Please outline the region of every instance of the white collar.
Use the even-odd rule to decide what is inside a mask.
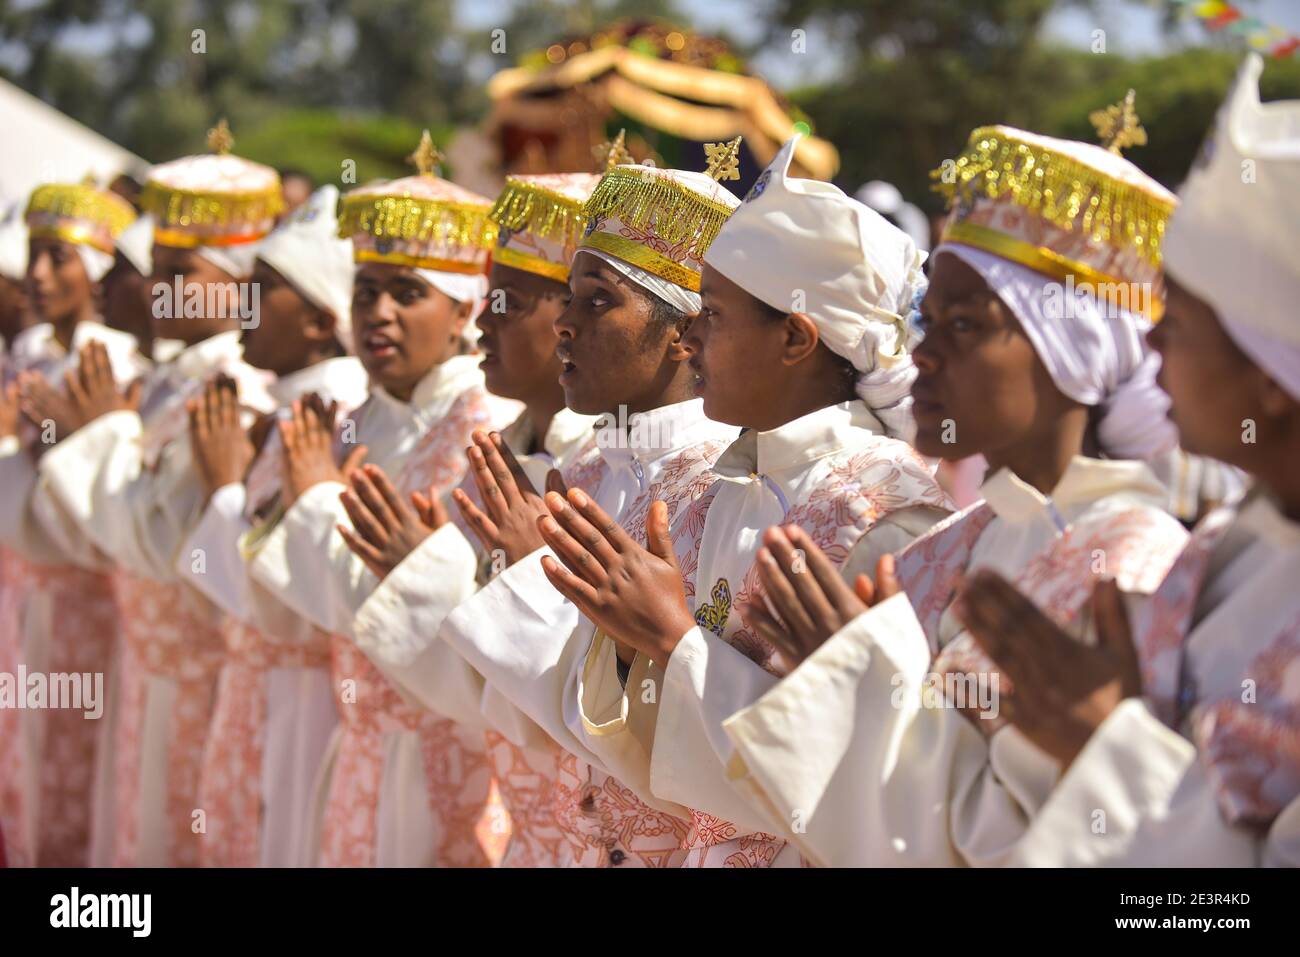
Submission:
[[[204,379],[215,368],[232,360],[239,361],[242,357],[241,331],[236,329],[222,332],[187,346],[166,365],[167,370],[182,379]]]
[[[573,445],[584,440],[592,431],[597,421],[596,417],[573,412],[566,407],[562,409],[552,417],[541,443],[542,451],[554,461],[563,457]]]
[[[316,392],[326,399],[349,394],[362,397],[366,394],[367,375],[359,360],[352,356],[340,356],[320,361],[290,374],[278,378],[269,386],[269,392],[278,406],[283,406],[310,392]]]
[[[407,416],[428,410],[445,408],[457,396],[468,389],[482,384],[483,377],[479,367],[480,357],[476,355],[458,355],[432,367],[416,385],[409,401],[402,401],[377,384],[371,385],[370,398],[400,415]]]
[[[1061,531],[1097,500],[1122,492],[1145,501],[1162,510],[1167,500],[1167,492],[1144,463],[1130,460],[1102,460],[1076,455],[1048,497],[1004,467],[988,478],[980,487],[981,496],[999,518],[1014,524],[1025,524],[1044,517]]]
[[[729,428],[709,419],[704,415],[702,399],[695,398],[628,416],[624,407],[617,418],[608,412],[597,418],[596,440],[599,453],[611,470],[627,468],[640,474],[645,466],[661,458],[712,436],[721,434]]]
[[[39,323],[22,331],[15,337],[11,347],[11,356],[16,363],[28,363],[50,358],[61,359],[69,355],[77,355],[86,344],[97,341],[105,344],[111,352],[120,347],[124,352],[136,352],[139,346],[134,336],[107,326],[97,319],[79,321],[74,330],[69,349],[65,350],[55,337],[53,324],[47,322]]]
[[[1282,512],[1276,499],[1256,484],[1242,501],[1238,512],[1237,523],[1246,532],[1280,548],[1300,548],[1300,523],[1291,520]]]
[[[803,470],[812,461],[838,451],[872,433],[883,436],[885,429],[862,400],[853,400],[819,409],[767,431],[746,430],[726,450],[715,465],[714,470],[723,477],[752,478],[763,475],[779,479],[786,474]]]

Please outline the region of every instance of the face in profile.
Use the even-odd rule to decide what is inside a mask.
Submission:
[[[1015,316],[992,291],[979,273],[954,254],[935,257],[928,290],[921,307],[924,338],[913,354],[918,374],[912,390],[913,410],[917,426],[916,447],[922,454],[954,460],[977,454],[993,458],[1001,448],[1020,446],[1038,436],[1049,436],[1062,415],[1071,407],[1068,399],[1058,391]]]
[[[1179,431],[1179,444],[1187,452],[1205,455],[1245,467],[1249,464],[1242,438],[1244,421],[1260,421],[1260,408],[1252,397],[1252,385],[1262,385],[1263,375],[1232,341],[1211,306],[1180,285],[1172,276],[1167,276],[1167,297],[1164,315],[1148,334],[1148,344],[1162,356],[1157,382],[1172,400],[1168,414]],[[1235,384],[1236,388],[1207,388],[1208,383]]]
[[[568,408],[583,414],[616,413],[621,405],[631,413],[656,407],[677,372],[677,364],[687,356],[679,347],[682,332],[671,323],[656,320],[653,297],[600,258],[579,250],[571,270],[569,303],[554,325],[559,341],[557,352],[561,365],[560,381]]]
[[[486,307],[477,318],[480,337],[477,344],[487,388],[496,395],[525,402],[557,391],[561,368],[555,349],[559,343],[554,324],[563,312],[570,291],[566,284],[494,262],[489,275],[490,287]]]
[[[248,291],[238,279],[192,249],[182,249],[154,243],[153,252],[153,272],[149,288],[151,318],[154,337],[179,340],[188,344],[196,343],[219,333],[240,328],[242,312],[253,303]],[[177,283],[181,290],[177,298]]]
[[[303,369],[329,345],[333,337],[334,321],[308,300],[279,272],[270,265],[258,260],[252,278],[259,291],[259,314],[257,323],[246,327],[242,333],[245,360],[254,366],[274,372],[278,375],[286,375]]]

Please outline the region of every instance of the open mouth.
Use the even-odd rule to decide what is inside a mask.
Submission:
[[[384,334],[372,332],[365,335],[362,341],[362,348],[370,355],[377,358],[389,357],[396,354],[398,350],[393,340]]]

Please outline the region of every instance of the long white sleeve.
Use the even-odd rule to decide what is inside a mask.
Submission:
[[[225,613],[237,619],[246,621],[250,604],[249,585],[245,563],[239,548],[239,540],[251,527],[244,517],[247,496],[243,483],[230,483],[214,492],[198,523],[178,551],[175,567],[178,576],[196,588]]]
[[[377,584],[377,578],[349,548],[336,528],[339,523],[351,529],[351,523],[338,497],[345,487],[341,482],[321,482],[304,491],[283,516],[263,537],[256,531],[245,538],[243,547],[250,558],[250,576],[298,615],[328,632],[351,636],[355,616]]]
[[[173,581],[175,557],[197,516],[203,496],[186,441],[169,442],[155,467],[145,469],[142,452],[143,427],[139,415],[124,409],[101,416],[52,448],[39,462],[40,479],[95,546],[132,573],[157,581]]]
[[[905,595],[896,595],[855,619],[763,697],[723,723],[739,757],[730,768],[734,783],[768,819],[814,862],[832,866],[1000,864],[1026,827],[1026,811],[1018,801],[1033,799],[1032,787],[1004,787],[985,739],[958,711],[922,692],[930,662],[929,646]],[[1006,748],[1008,760],[1030,760],[1031,768],[1015,769],[1019,778],[1042,785],[1042,760],[1030,748]]]
[[[375,666],[410,698],[423,707],[468,727],[489,728],[480,710],[484,680],[447,642],[438,640],[443,621],[458,604],[474,592],[477,556],[472,546],[456,526],[449,522],[433,533],[382,580],[358,611],[354,625],[354,640]]]
[[[573,636],[581,620],[576,608],[552,587],[541,569],[540,558],[552,552],[545,547],[514,563],[452,611],[442,626],[441,639],[450,643],[494,690],[483,703],[501,708],[503,698],[563,748],[597,767],[601,763],[569,729],[569,721],[577,722],[576,697],[572,697],[570,678],[586,646]],[[505,715],[488,720],[516,744],[524,744],[511,734],[508,708]]]
[[[1222,816],[1210,781],[1192,743],[1162,723],[1142,699],[1124,700],[1089,740],[1037,815],[1013,857],[1013,863],[1040,866],[1300,866],[1300,801],[1293,802],[1279,815],[1266,836],[1228,823]]]

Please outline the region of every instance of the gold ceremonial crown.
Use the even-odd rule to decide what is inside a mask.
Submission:
[[[97,189],[87,181],[80,184],[49,184],[38,187],[30,196],[26,209],[25,216],[31,235],[50,237],[73,243],[88,245],[110,254],[114,253],[114,239],[136,219],[135,211],[126,200],[112,192]]]

